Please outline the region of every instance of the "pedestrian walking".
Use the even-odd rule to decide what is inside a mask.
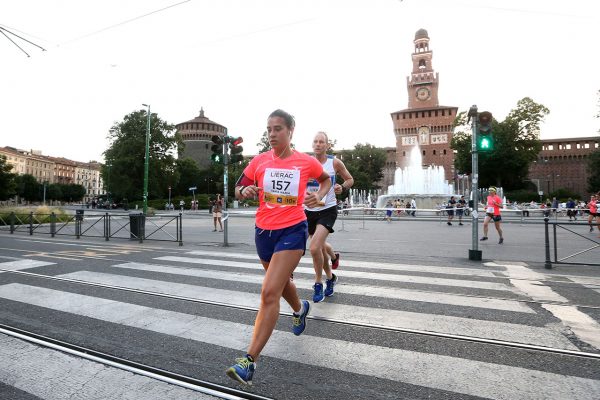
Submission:
[[[494,220],[494,225],[499,235],[499,244],[503,244],[504,240],[502,230],[500,225],[501,223],[501,215],[500,208],[502,205],[502,201],[500,197],[496,194],[496,187],[490,187],[488,191],[489,195],[487,196],[486,205],[486,214],[483,225],[484,236],[479,240],[484,241],[488,240],[488,226],[490,221]]]
[[[594,229],[593,228],[593,224],[594,220],[598,218],[599,212],[598,214],[597,196],[595,195],[591,195],[590,200],[587,204],[586,208],[587,207],[589,215],[588,218],[589,232],[592,233]],[[600,224],[597,223],[598,228],[600,231]]]
[[[454,208],[456,204],[455,196],[451,196],[446,205],[446,208],[448,216],[447,225],[451,226],[452,224],[451,220],[452,221],[454,217]]]
[[[235,194],[238,200],[259,196],[259,207],[256,213],[255,242],[258,255],[265,272],[261,290],[260,306],[256,318],[253,333],[246,356],[236,359],[236,363],[226,370],[226,374],[241,383],[251,385],[259,356],[271,335],[279,316],[280,298],[283,297],[293,310],[292,331],[297,336],[303,333],[310,308],[310,302],[299,299],[292,275],[305,251],[308,234],[306,218],[303,206],[314,207],[327,195],[331,186],[331,179],[317,160],[311,156],[293,150],[291,143],[295,125],[293,116],[282,110],[276,110],[268,116],[267,131],[271,150],[260,154],[251,160],[236,184]],[[320,185],[317,192],[306,193],[307,183],[310,178],[316,178]]]
[[[411,212],[411,216],[416,217],[416,212],[417,206],[416,199],[413,197],[410,203]]]
[[[220,194],[217,194],[217,198],[213,200],[212,205],[212,211],[214,227],[213,232],[217,232],[217,222],[219,226],[219,231],[223,231],[222,219],[223,201]]]
[[[310,243],[309,247],[315,272],[315,279],[313,287],[313,302],[317,303],[323,301],[325,297],[333,296],[338,277],[331,271],[338,268],[340,257],[339,253],[335,253],[331,245],[327,240],[328,235],[334,232],[333,226],[337,217],[337,206],[336,195],[352,187],[354,180],[342,161],[326,153],[330,146],[328,137],[325,132],[318,132],[313,139],[312,147],[314,156],[321,164],[325,172],[330,175],[332,186],[321,204],[316,207],[305,207],[305,213],[307,218]],[[320,184],[315,180],[309,180],[307,188],[308,193],[318,191]],[[336,183],[336,174],[344,180],[341,185]],[[322,280],[323,271],[326,276],[325,289]],[[328,264],[331,259],[331,266]]]
[[[466,209],[467,204],[465,199],[462,195],[458,201],[457,200],[458,205],[456,211],[459,221],[459,226],[463,226],[462,219],[464,214],[464,210]]]

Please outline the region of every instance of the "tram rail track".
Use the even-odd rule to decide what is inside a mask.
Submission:
[[[350,322],[339,319],[309,315],[308,319],[341,325],[379,330],[404,334],[411,334],[474,343],[505,347],[561,355],[565,355],[600,360],[600,353],[596,353],[577,350],[572,350],[494,339],[415,329],[388,326],[377,324]],[[259,308],[200,299],[146,290],[69,278],[52,276],[22,271],[0,269],[0,271],[13,274],[55,281],[70,283],[152,296],[162,298],[209,305],[254,312]],[[525,302],[543,304],[555,304],[568,305],[564,303],[532,301],[523,301]],[[281,312],[280,315],[290,316],[290,312]],[[513,299],[506,300],[521,301]],[[598,307],[590,307],[597,309]]]
[[[168,371],[163,369],[119,357],[113,355],[77,345],[4,324],[0,324],[0,333],[44,347],[48,348],[91,361],[99,363],[170,384],[212,396],[220,399],[233,400],[273,400],[267,397],[198,379]]]

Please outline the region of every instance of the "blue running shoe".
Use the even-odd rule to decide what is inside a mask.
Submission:
[[[315,283],[313,286],[314,291],[313,296],[313,302],[317,303],[322,301],[324,300],[323,285],[322,283]]]
[[[248,385],[252,385],[252,380],[253,374],[256,368],[256,363],[249,360],[247,356],[246,357],[238,358],[236,360],[236,364],[227,369],[226,372],[227,376],[243,384]]]
[[[333,296],[334,292],[334,287],[337,282],[338,278],[335,274],[332,274],[332,279],[326,279],[326,287],[324,291],[324,296],[329,297]]]
[[[306,327],[306,316],[308,315],[310,308],[310,303],[305,300],[301,300],[304,307],[304,311],[302,315],[297,315],[293,312],[292,319],[293,325],[292,330],[295,335],[298,336],[302,334]]]

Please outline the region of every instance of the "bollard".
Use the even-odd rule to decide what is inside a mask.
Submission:
[[[182,214],[180,213],[178,217],[178,230],[179,242],[179,246],[183,246],[182,235],[182,224],[183,220],[182,218]]]
[[[358,228],[361,229],[365,230],[368,228],[365,228],[365,216],[367,209],[366,207],[363,207],[362,220],[362,228]]]
[[[338,231],[341,232],[346,231],[344,227],[344,214],[345,210],[342,206],[341,218],[342,226],[340,230]]]
[[[108,212],[105,213],[104,227],[104,231],[105,241],[109,241],[110,235],[110,216]]]
[[[547,269],[552,269],[552,266],[550,256],[550,250],[549,229],[548,227],[549,223],[549,219],[550,218],[546,217],[544,218],[545,224],[545,248],[546,258],[544,266]]]
[[[32,235],[33,235],[33,212],[30,212],[29,217],[29,234]]]
[[[10,233],[13,234],[15,230],[15,217],[16,217],[14,212],[11,212],[10,215],[9,220],[10,218]]]
[[[55,237],[56,229],[56,216],[54,212],[52,212],[50,216],[50,229],[51,237]]]

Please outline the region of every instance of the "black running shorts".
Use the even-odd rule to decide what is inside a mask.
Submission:
[[[335,206],[319,211],[314,211],[304,210],[307,217],[308,227],[308,231],[309,235],[313,235],[316,230],[317,224],[323,225],[330,233],[334,232],[333,226],[337,218],[338,211],[336,206]]]

